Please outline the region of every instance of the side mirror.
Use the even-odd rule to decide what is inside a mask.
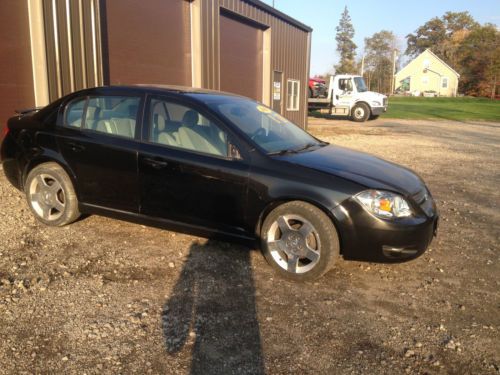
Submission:
[[[238,149],[232,142],[228,142],[228,155],[231,159],[240,160],[242,159],[241,155]]]

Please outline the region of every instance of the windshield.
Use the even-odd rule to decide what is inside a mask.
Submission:
[[[317,146],[321,146],[322,143],[294,124],[279,114],[267,107],[249,99],[239,97],[223,96],[211,96],[207,97],[199,97],[213,110],[227,119],[240,129],[255,143],[263,149],[269,154],[300,151]]]
[[[364,92],[368,91],[367,87],[363,78],[361,77],[354,77],[354,81],[358,92]]]

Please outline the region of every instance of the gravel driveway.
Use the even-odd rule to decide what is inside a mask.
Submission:
[[[359,125],[351,122],[310,119],[310,131],[326,141],[372,153],[414,169],[425,179],[436,199],[441,215],[439,234],[428,252],[416,260],[398,264],[378,264],[339,260],[336,268],[314,284],[293,284],[274,276],[258,250],[95,216],[87,217],[65,228],[49,228],[37,223],[31,216],[22,194],[10,186],[0,172],[0,373],[62,373],[263,374],[500,374],[500,124],[478,123],[378,120]]]

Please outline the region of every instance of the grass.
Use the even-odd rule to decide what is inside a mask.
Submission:
[[[413,97],[390,97],[389,102],[388,111],[381,116],[385,118],[410,119],[436,119],[461,121],[468,120],[478,120],[500,122],[500,101],[483,98],[435,98]]]

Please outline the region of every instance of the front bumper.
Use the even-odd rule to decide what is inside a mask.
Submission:
[[[408,259],[418,257],[426,250],[437,233],[438,215],[436,209],[429,215],[422,213],[412,217],[393,220],[380,219],[369,213],[352,198],[344,202],[332,211],[340,234],[342,253],[345,259],[380,261],[386,261]]]
[[[384,107],[372,107],[371,110],[372,115],[375,116],[381,115],[383,113],[387,111],[387,106],[382,106]]]

